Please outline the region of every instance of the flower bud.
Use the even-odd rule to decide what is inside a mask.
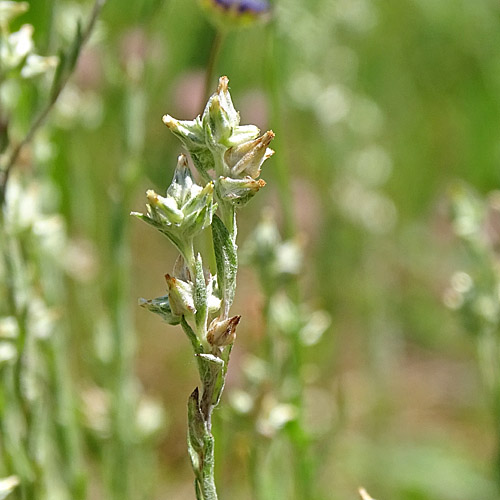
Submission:
[[[179,155],[177,164],[172,181],[167,191],[167,195],[175,200],[178,206],[184,206],[189,200],[200,192],[202,188],[195,183],[192,177],[188,164],[186,155]]]
[[[244,205],[262,188],[267,184],[262,179],[256,180],[248,176],[241,179],[235,179],[228,177],[220,177],[217,182],[217,189],[220,197],[224,200],[229,201],[235,205],[240,206]]]
[[[228,78],[224,76],[219,79],[219,84],[216,92],[210,97],[202,117],[202,123],[205,133],[205,137],[207,145],[211,150],[215,149],[223,154],[227,148],[238,146],[246,142],[251,141],[257,138],[260,132],[258,128],[254,125],[247,125],[239,126],[240,118],[239,114],[235,109],[228,88]]]
[[[207,340],[211,345],[221,347],[232,344],[236,338],[236,329],[240,321],[241,317],[240,315],[222,320],[219,318],[214,319],[211,323],[207,335]]]
[[[218,97],[221,107],[225,112],[232,127],[238,126],[240,119],[239,114],[234,107],[228,86],[229,80],[227,76],[221,76],[219,79],[218,86],[215,95]],[[210,100],[206,107],[208,108],[210,105]]]
[[[184,215],[181,210],[177,209],[177,204],[173,198],[169,197],[162,197],[152,190],[147,190],[146,195],[148,200],[153,214],[159,216],[159,220],[164,219],[169,224],[177,224],[183,221]]]
[[[183,228],[186,235],[191,236],[195,235],[210,225],[212,220],[213,215],[216,209],[216,204],[213,203],[213,196],[214,186],[213,182],[209,182],[197,196],[189,201],[183,208],[185,216],[183,223]]]
[[[228,89],[228,81],[227,77],[221,77],[219,81],[219,85],[216,93],[211,96],[203,113],[202,122],[208,147],[215,147],[225,144],[232,134],[235,127],[239,126],[239,115],[236,111],[232,102]]]
[[[195,314],[194,297],[193,299],[194,289],[193,284],[173,277],[166,273],[165,278],[167,283],[169,304],[173,314],[177,316],[183,316]]]
[[[272,131],[268,131],[259,138],[252,141],[245,142],[237,146],[232,147],[225,152],[224,159],[231,172],[231,177],[238,177],[249,176],[254,179],[260,176],[262,163],[274,154],[274,151],[268,147],[275,135]]]

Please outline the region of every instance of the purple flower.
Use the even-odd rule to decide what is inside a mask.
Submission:
[[[267,12],[270,10],[270,3],[266,0],[213,0],[214,3],[225,9],[234,9],[240,13],[252,13],[259,14]]]

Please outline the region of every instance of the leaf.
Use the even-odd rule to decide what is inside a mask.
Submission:
[[[214,438],[208,431],[204,440],[204,456],[202,474],[202,489],[205,500],[217,500],[217,494],[214,481]]]
[[[199,470],[202,461],[205,436],[208,433],[199,404],[199,391],[196,387],[188,399],[188,444],[190,448],[191,461],[192,461],[194,470]]]
[[[156,229],[170,240],[179,251],[180,253],[184,255],[184,247],[180,239],[174,235],[172,231],[169,231],[167,227],[160,222],[153,219],[147,215],[141,213],[135,212],[131,212],[130,216],[131,215],[145,222],[150,225]]]
[[[76,65],[83,43],[83,36],[82,23],[80,19],[77,23],[77,27],[75,35],[70,48],[68,52],[68,68],[69,72],[73,71]]]
[[[203,354],[198,354],[199,357],[204,360],[214,365],[216,365],[222,367],[224,366],[224,360],[214,355],[210,354],[205,354],[201,353]]]
[[[222,292],[225,302],[225,306],[228,310],[233,301],[236,287],[236,280],[238,263],[237,262],[237,247],[232,240],[228,230],[220,218],[215,214],[212,223],[212,230],[214,247],[217,269],[217,275],[219,288]]]
[[[226,376],[228,368],[229,360],[231,352],[233,345],[231,344],[224,350],[222,354],[222,358],[218,358],[222,364],[222,368],[216,375],[214,382],[214,388],[212,398],[212,403],[214,407],[218,405],[224,388]]]
[[[195,320],[199,332],[202,325],[206,325],[208,309],[207,308],[207,289],[203,269],[202,259],[200,254],[198,254],[195,261],[194,305],[196,310]]]
[[[180,323],[181,317],[174,314],[171,309],[169,301],[168,296],[164,296],[148,300],[143,298],[139,299],[139,305],[152,312],[159,315],[166,322],[171,325],[176,325]]]
[[[67,64],[67,58],[65,52],[61,49],[58,56],[59,58],[59,62],[56,68],[53,79],[50,94],[50,100],[55,101],[59,94],[60,90],[62,86],[62,82],[64,74]]]

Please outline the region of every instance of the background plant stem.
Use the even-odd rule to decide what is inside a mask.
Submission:
[[[209,58],[206,66],[203,99],[203,103],[206,103],[212,92],[213,83],[217,63],[226,34],[218,28],[216,28],[210,51]]]

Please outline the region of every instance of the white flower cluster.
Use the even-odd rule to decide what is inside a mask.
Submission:
[[[0,1],[0,67],[3,73],[8,73],[13,71],[18,72],[21,78],[31,78],[45,73],[49,70],[57,66],[59,59],[55,56],[44,57],[35,53],[35,49],[33,39],[33,26],[26,24],[22,25],[20,29],[14,32],[10,32],[9,28],[9,24],[12,19],[28,10],[28,2],[22,2],[6,1]]]

